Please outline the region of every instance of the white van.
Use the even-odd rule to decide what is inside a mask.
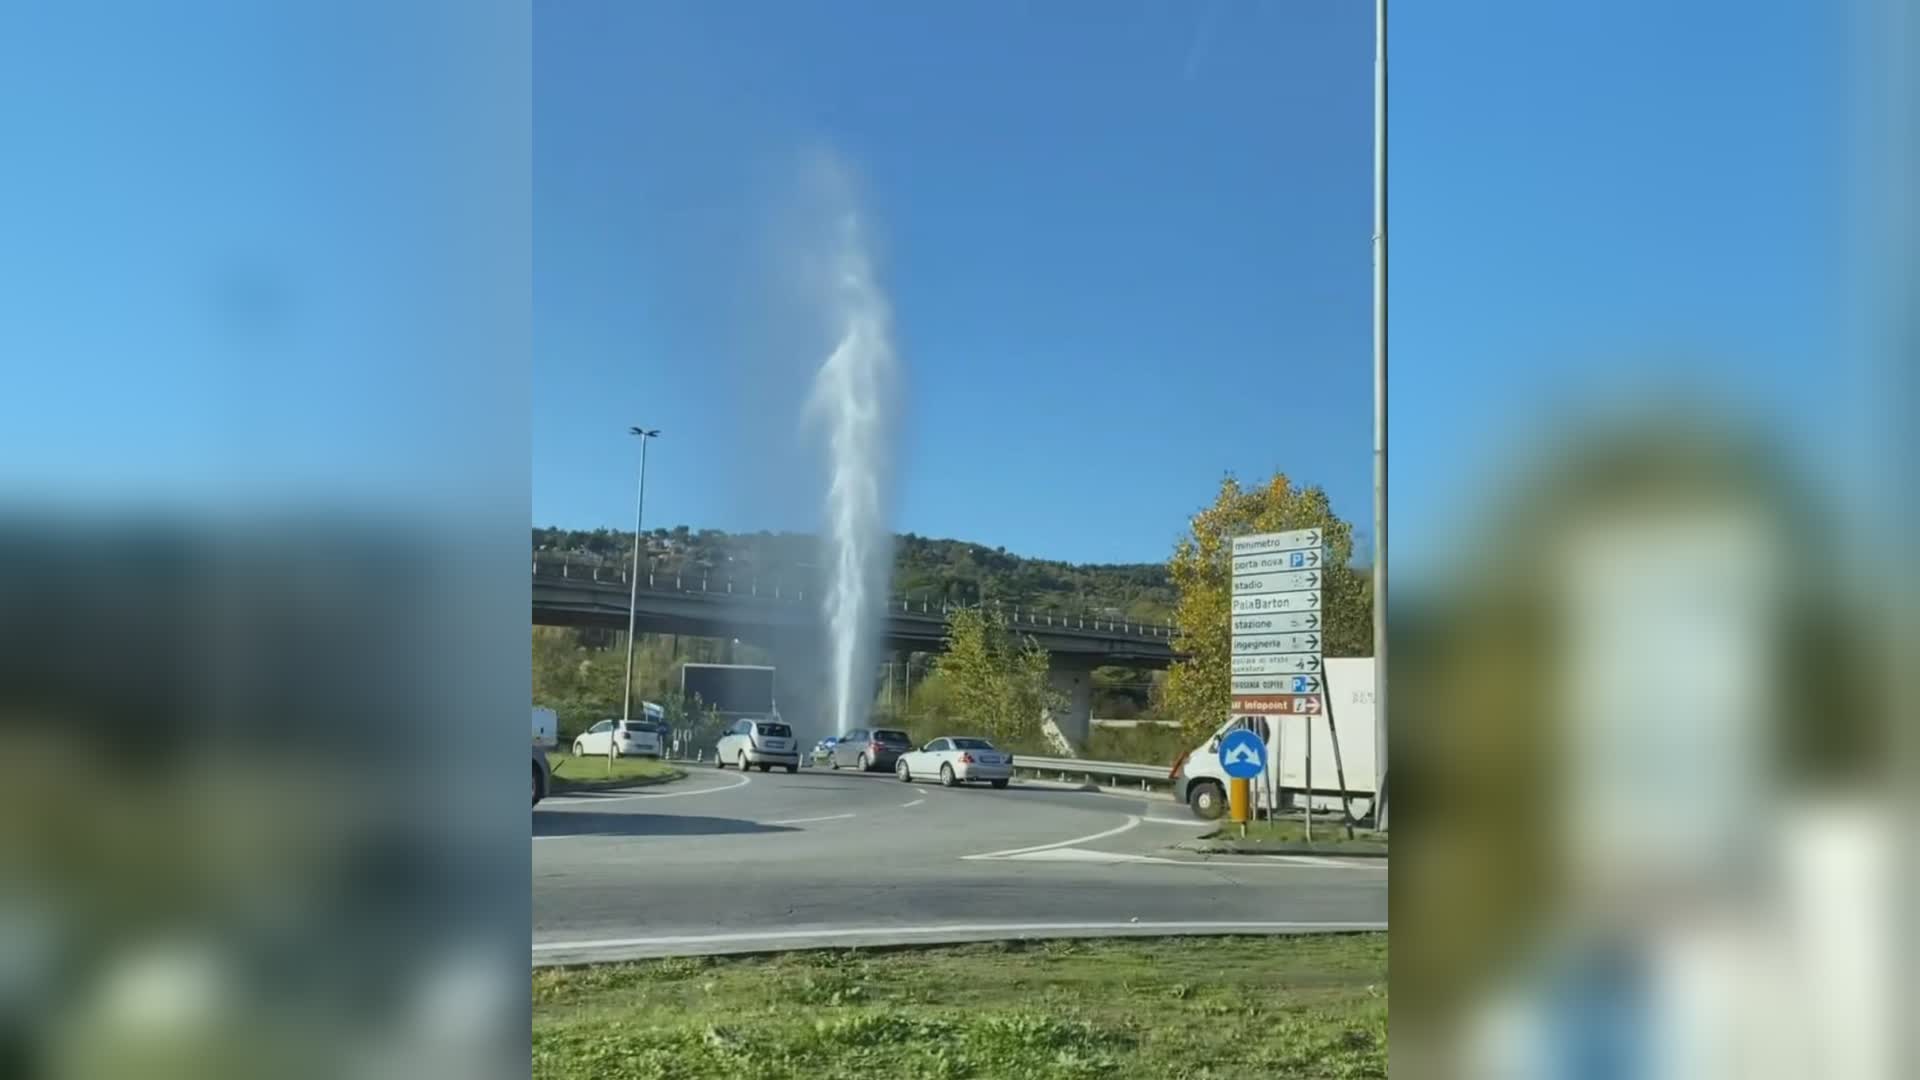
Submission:
[[[535,706],[532,710],[532,740],[535,747],[548,750],[557,747],[557,733],[558,729],[557,714],[553,709]]]
[[[1370,812],[1376,787],[1376,759],[1374,661],[1370,658],[1338,658],[1326,660],[1328,717],[1281,717],[1263,718],[1268,729],[1261,732],[1267,744],[1267,771],[1254,781],[1254,801],[1258,808],[1280,807],[1289,797],[1296,806],[1308,796],[1308,727],[1312,729],[1311,758],[1311,803],[1319,809],[1340,807],[1342,790],[1353,798],[1356,813]],[[1220,818],[1226,810],[1227,777],[1218,760],[1218,743],[1227,730],[1247,725],[1237,719],[1226,721],[1204,742],[1183,754],[1173,766],[1174,794],[1198,816],[1210,820]]]

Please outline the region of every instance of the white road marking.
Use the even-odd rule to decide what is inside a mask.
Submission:
[[[796,819],[777,820],[764,823],[770,825],[793,825],[851,818],[857,816],[852,813]]]
[[[685,790],[654,794],[643,794],[611,795],[600,797],[560,797],[543,800],[540,806],[565,805],[593,805],[638,799],[661,799],[709,794],[733,789],[751,782],[751,777],[739,773],[730,784],[705,787],[697,790]]]
[[[1115,828],[1091,835],[1040,845],[966,856],[962,859],[971,860],[1002,859],[1007,857],[1041,851],[1070,847],[1126,832],[1138,826],[1142,819],[1136,815],[1128,815],[1126,823]]]
[[[1148,856],[1106,852],[1077,848],[1062,848],[1004,856],[1005,861],[1046,861],[1112,863],[1132,863],[1165,861]]]
[[[926,789],[920,789],[916,787],[915,790],[917,793],[923,796],[930,794]]]
[[[920,798],[900,805],[904,808],[916,806],[924,803],[928,800],[924,798]]]
[[[1148,824],[1201,828],[1206,827],[1206,823],[1201,821],[1193,820],[1168,819],[1151,816],[1144,816],[1143,821]]]
[[[1304,865],[1386,873],[1387,868],[1383,860],[1370,859],[1345,861],[1313,856],[1262,856],[1251,859],[1231,860],[1212,858],[1171,858],[1160,856],[1096,851],[1069,847],[1027,852],[1000,856],[1004,861],[1046,861],[1145,864],[1202,868],[1234,867],[1268,869],[1297,868]]]
[[[1115,931],[1147,933],[1254,933],[1386,931],[1387,922],[1183,921],[1140,921],[1123,922],[940,924],[898,927],[870,924],[854,927],[833,927],[797,930],[725,933],[696,935],[660,935],[631,938],[533,943],[533,953],[584,951],[640,947],[675,948],[691,946],[833,940],[863,937],[979,937],[983,939]]]

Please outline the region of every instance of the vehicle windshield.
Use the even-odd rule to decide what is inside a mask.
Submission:
[[[955,749],[968,750],[991,750],[995,748],[988,740],[978,738],[954,738],[950,741]]]
[[[654,729],[652,725],[644,721],[630,721],[624,723],[624,727],[627,732],[634,733],[651,733]]]
[[[757,725],[758,734],[764,737],[781,738],[790,737],[792,733],[788,725],[781,723],[761,723]]]

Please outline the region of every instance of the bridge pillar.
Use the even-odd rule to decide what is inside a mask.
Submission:
[[[1066,698],[1064,711],[1049,717],[1064,737],[1078,750],[1085,748],[1090,732],[1092,689],[1092,666],[1076,662],[1055,653],[1048,674],[1048,686]]]

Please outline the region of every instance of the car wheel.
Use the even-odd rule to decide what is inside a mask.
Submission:
[[[532,799],[532,805],[536,807],[541,798],[541,780],[540,771],[537,765],[532,767],[532,785],[531,789]]]
[[[910,769],[908,764],[903,758],[896,763],[896,774],[898,779],[904,783],[911,783],[911,778]]]
[[[1189,807],[1195,815],[1205,820],[1217,820],[1222,816],[1225,806],[1224,792],[1218,783],[1210,781],[1196,783],[1189,793]]]
[[[837,757],[837,755],[830,753],[829,758],[830,768],[835,771],[839,771],[840,767]]]
[[[785,766],[785,771],[789,774],[796,774],[798,770],[799,766],[797,765],[789,765]]]
[[[576,740],[573,745],[572,754],[576,757],[584,757],[583,745],[580,740]]]
[[[739,770],[743,773],[749,771],[749,762],[743,750],[738,756],[737,762]]]
[[[1008,785],[1009,781],[1006,779],[995,779],[991,781],[992,786],[997,789],[1005,789]]]
[[[940,781],[943,787],[951,788],[957,786],[958,781],[951,766],[947,764],[942,764],[940,768]]]
[[[857,760],[857,766],[859,771],[864,772],[870,771],[870,763],[866,754],[862,753]]]

